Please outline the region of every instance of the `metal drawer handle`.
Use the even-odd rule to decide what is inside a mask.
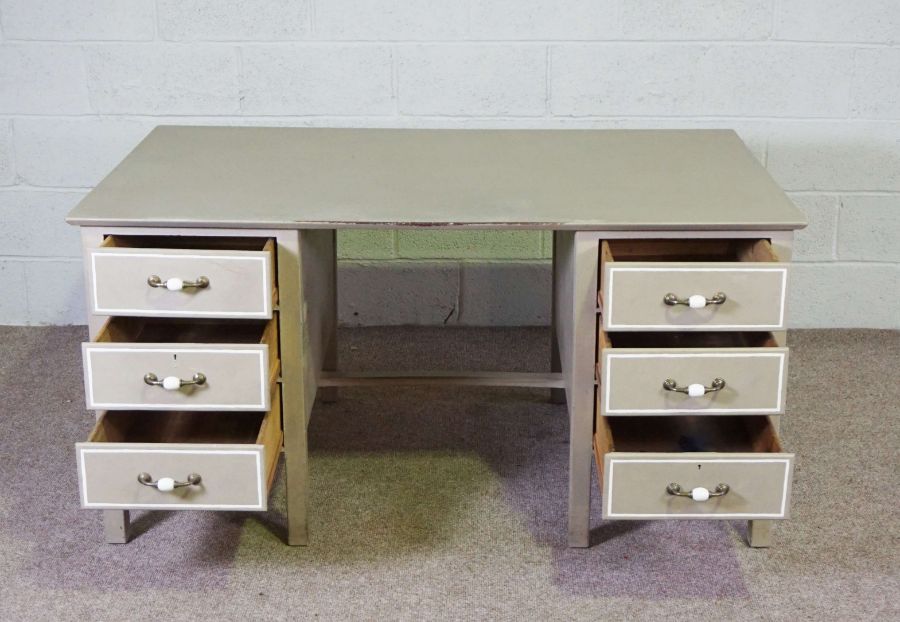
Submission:
[[[707,500],[712,497],[720,497],[726,495],[730,489],[730,485],[723,483],[719,483],[713,492],[703,487],[696,487],[689,491],[684,491],[680,484],[674,483],[670,483],[666,488],[667,493],[674,496],[688,497],[696,501],[702,502]]]
[[[144,377],[144,381],[147,385],[156,386],[160,386],[167,390],[177,390],[186,385],[205,385],[207,378],[203,373],[198,372],[194,374],[191,380],[183,380],[175,376],[169,376],[160,380],[155,373],[147,373]]]
[[[180,278],[174,277],[167,279],[164,281],[158,275],[151,275],[147,280],[148,285],[155,288],[165,288],[171,291],[179,291],[185,288],[193,288],[204,289],[208,287],[210,282],[207,276],[200,276],[194,281],[186,281]]]
[[[720,391],[726,386],[726,381],[722,378],[715,378],[709,387],[699,383],[696,383],[685,386],[678,386],[676,380],[669,378],[663,382],[663,388],[668,391],[683,393],[687,394],[691,397],[699,397],[708,393]]]
[[[187,476],[187,481],[182,482],[167,477],[161,478],[157,481],[153,481],[152,477],[149,473],[143,472],[138,474],[137,481],[142,485],[155,488],[162,492],[169,492],[175,489],[180,488],[199,485],[203,478],[198,474],[192,473]]]
[[[664,296],[663,301],[668,306],[684,305],[694,309],[703,308],[709,305],[722,305],[727,299],[726,293],[720,292],[714,294],[710,299],[698,294],[692,295],[687,298],[679,298],[675,293],[668,293]]]

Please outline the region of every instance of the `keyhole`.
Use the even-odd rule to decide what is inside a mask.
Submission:
[[[173,359],[176,360],[177,360],[177,354],[173,354]]]
[[[698,470],[701,469],[701,465],[700,464],[696,465],[698,466]]]

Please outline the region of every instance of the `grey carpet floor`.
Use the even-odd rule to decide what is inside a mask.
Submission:
[[[595,493],[591,549],[566,548],[567,421],[564,407],[549,404],[543,390],[484,388],[345,389],[336,404],[317,404],[310,424],[312,545],[300,548],[282,545],[285,526],[283,477],[277,478],[268,513],[135,512],[135,539],[125,546],[103,544],[100,512],[79,510],[73,444],[87,437],[93,416],[84,410],[79,342],[86,336],[83,328],[0,328],[0,620],[687,620],[888,620],[900,618],[898,451],[900,444],[900,333],[883,331],[792,331],[788,405],[781,432],[786,449],[797,453],[791,520],[778,524],[772,549],[748,549],[745,522],[602,522]],[[404,368],[546,370],[549,347],[546,329],[482,329],[396,328],[342,330],[340,359],[342,369]]]

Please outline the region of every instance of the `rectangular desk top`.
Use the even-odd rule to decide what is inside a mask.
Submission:
[[[444,130],[265,128],[162,126],[152,131],[67,217],[69,224],[101,226],[268,228],[436,227],[449,228],[615,230],[785,230],[805,227],[805,218],[731,130]]]

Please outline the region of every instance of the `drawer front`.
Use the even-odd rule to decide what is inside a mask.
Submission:
[[[787,372],[788,348],[688,348],[682,349],[612,348],[601,351],[598,413],[615,416],[677,414],[779,414],[784,412]],[[679,389],[698,383],[710,389],[717,378],[725,380],[724,388],[693,397],[681,392],[664,389],[663,383],[671,378]]]
[[[260,445],[219,445],[100,443],[77,444],[78,471],[82,507],[98,509],[143,509],[265,510],[267,506],[266,464],[264,447]],[[163,492],[137,482],[138,473],[149,473],[155,481],[166,476],[182,482],[193,472],[202,476],[201,484]]]
[[[268,345],[237,344],[233,345],[109,343],[83,343],[82,347],[87,408],[99,410],[163,409],[176,410],[268,410],[270,403],[270,378],[275,371],[269,366],[277,364],[277,358],[271,357]],[[168,390],[160,386],[148,385],[143,378],[151,372],[159,381],[169,376],[188,381],[198,372],[206,377],[202,385],[188,385],[176,390]]]
[[[262,251],[97,248],[90,251],[90,291],[92,312],[96,314],[126,316],[267,319],[273,316],[273,253]],[[164,282],[173,277],[194,282],[202,276],[209,280],[205,288],[188,288],[172,291],[165,287],[150,287],[147,278],[156,275]]]
[[[611,452],[606,454],[603,463],[603,518],[616,519],[783,519],[789,516],[793,455],[780,453],[761,455],[757,453],[732,454]],[[703,501],[669,494],[666,487],[671,483],[678,483],[685,492],[699,486],[713,491],[719,483],[729,485],[728,494]]]
[[[603,326],[607,331],[654,330],[658,331],[713,330],[775,330],[784,328],[788,265],[780,263],[749,264],[707,263],[692,263],[621,262],[615,261],[604,265],[602,294],[603,306],[602,312]],[[726,295],[725,302],[698,308],[682,305],[668,306],[663,299],[670,293],[683,300],[696,295],[711,299],[719,291]]]

